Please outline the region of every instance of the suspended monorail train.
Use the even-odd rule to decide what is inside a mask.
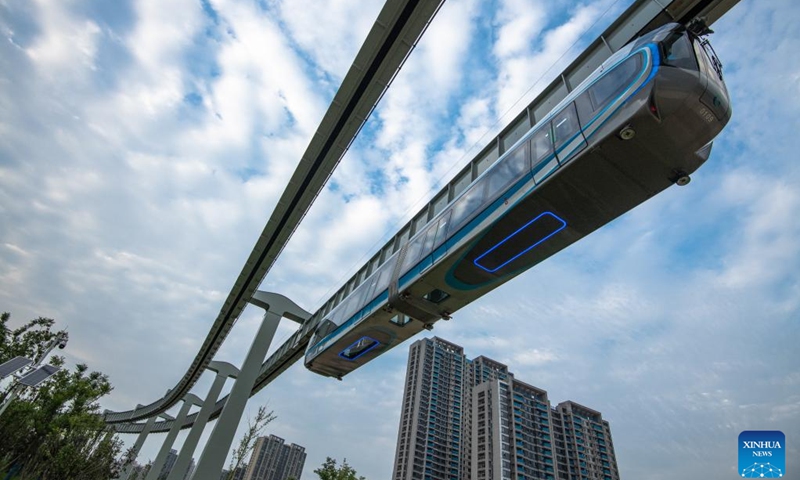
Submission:
[[[674,184],[685,185],[693,172],[709,158],[712,141],[730,119],[731,109],[718,58],[707,41],[678,24],[668,24],[641,37],[616,52],[433,219],[328,312],[316,312],[320,321],[305,353],[305,366],[318,374],[340,378],[463,307]]]

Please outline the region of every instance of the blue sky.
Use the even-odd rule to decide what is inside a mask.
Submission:
[[[234,2],[221,0],[57,1],[0,0],[0,306],[18,321],[41,315],[55,318],[71,332],[68,362],[83,362],[110,375],[115,390],[102,407],[120,411],[158,398],[181,377],[197,350],[382,4],[377,1]],[[547,390],[553,402],[570,399],[600,410],[610,422],[622,478],[730,478],[736,471],[736,439],[742,430],[782,430],[787,436],[789,471],[796,471],[800,436],[800,325],[800,167],[797,160],[800,149],[800,6],[790,0],[742,1],[716,25],[712,41],[724,64],[735,116],[716,142],[711,157],[686,188],[672,188],[436,326],[432,333],[464,346],[469,356],[485,355],[507,363],[518,378]],[[627,5],[627,1],[569,2],[448,0],[261,287],[288,295],[312,311],[458,170]],[[370,480],[389,477],[393,463],[407,350],[405,344],[339,382],[313,375],[298,364],[251,401],[250,409],[267,402],[278,416],[269,431],[308,448],[304,480],[328,456],[345,459]],[[249,307],[216,358],[240,364],[261,314]],[[153,458],[161,441],[156,436],[146,443],[142,456]],[[286,321],[275,338],[284,339],[296,328]],[[193,391],[203,396],[211,381],[204,376]]]

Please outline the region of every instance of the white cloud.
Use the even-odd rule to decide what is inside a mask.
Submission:
[[[28,54],[38,66],[43,75],[75,76],[77,80],[84,79],[88,70],[94,70],[98,38],[101,33],[100,27],[92,20],[76,18],[71,12],[67,2],[52,4],[42,1],[37,1],[37,11],[40,16],[45,34],[41,36],[35,44],[27,49]]]
[[[499,26],[496,40],[494,44],[494,54],[502,59],[529,53],[530,49],[535,47],[535,42],[542,31],[547,17],[546,6],[537,1],[517,0],[510,0],[502,3],[496,15],[496,21]]]
[[[162,396],[189,364],[381,5],[292,2],[262,5],[215,0],[212,20],[197,2],[136,2],[124,28],[68,2],[14,11],[1,21],[6,39],[0,46],[0,301],[16,320],[48,314],[71,328],[70,358],[110,374],[117,390],[102,406],[121,410]],[[718,24],[712,40],[724,62],[735,118],[716,143],[712,157],[686,189],[673,188],[439,324],[433,333],[464,346],[469,357],[484,355],[506,362],[519,379],[549,390],[551,401],[572,399],[602,411],[610,421],[623,476],[723,478],[729,445],[744,428],[797,429],[797,316],[800,309],[797,148],[798,36],[790,15],[798,6],[742,1]],[[503,123],[494,123],[574,43],[611,3],[554,5],[514,0],[492,6],[475,2],[447,2],[368,124],[297,231],[262,288],[285,293],[311,310],[378,246],[386,231],[408,219],[439,178],[448,179]],[[407,347],[402,345],[340,382],[319,377],[296,365],[252,402],[269,401],[280,418],[271,431],[309,449],[304,479],[328,456],[345,458],[368,478],[387,478],[393,459]],[[257,308],[248,308],[218,357],[240,363],[261,316]],[[698,454],[679,445],[679,436],[707,446]],[[279,329],[273,349],[297,327],[287,323]],[[150,440],[144,455],[154,456],[157,440]],[[204,377],[195,391],[203,394],[209,379]],[[566,53],[559,66],[579,52]],[[532,93],[510,112],[515,115]]]
[[[588,5],[576,5],[564,23],[544,32],[537,30],[527,31],[550,20],[545,14],[551,5],[542,6],[537,3],[529,4],[516,1],[506,3],[500,12],[498,20],[508,22],[501,25],[499,39],[494,52],[498,60],[497,109],[498,115],[506,113],[507,109],[511,109],[510,114],[514,115],[526,105],[554,79],[581,51],[580,44],[588,44],[592,37],[584,36],[585,32],[597,22],[606,9],[603,2],[595,2]]]
[[[335,89],[344,77],[359,49],[382,7],[382,2],[375,1],[355,3],[341,0],[317,1],[301,0],[277,4],[281,17],[287,28],[287,33],[290,39],[298,44],[302,51],[311,57],[319,72],[333,77],[331,83],[323,86],[327,89]]]
[[[552,362],[558,359],[558,356],[554,353],[550,351],[543,351],[538,349],[526,350],[523,349],[520,353],[515,354],[507,363],[511,365],[523,367],[544,365]]]

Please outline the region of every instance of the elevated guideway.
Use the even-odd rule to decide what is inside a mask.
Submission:
[[[698,18],[704,18],[710,26],[735,5],[739,0],[637,0],[628,8],[491,141],[425,206],[406,224],[300,328],[274,353],[264,362],[251,394],[255,394],[302,357],[319,318],[332,309],[379,265],[439,213],[541,118],[614,52],[641,34],[671,22],[688,24]],[[119,433],[140,433],[144,424],[131,422],[161,413],[178,401],[188,390],[203,370],[197,358],[179,386],[162,399],[148,406],[132,411],[107,414],[107,419]],[[274,213],[243,271],[243,275],[253,259],[263,255],[257,252],[267,232],[283,241],[283,246],[296,225],[289,230],[287,226],[273,223]],[[251,287],[240,289],[235,311],[238,315],[255,290],[257,283]],[[206,365],[222,341],[218,339],[208,351],[202,350],[198,355]],[[156,421],[153,432],[169,431],[174,420]],[[244,285],[241,275],[221,313],[225,312],[240,284]],[[308,181],[316,189],[310,203],[324,184],[327,175],[318,182]],[[217,417],[225,403],[226,397],[217,402],[212,418]],[[268,262],[270,267],[281,250],[273,247]],[[189,428],[194,423],[195,413],[187,417],[182,428]],[[347,148],[345,144],[335,161],[331,161],[331,170]],[[286,209],[288,204],[282,198],[276,211]],[[351,133],[356,134],[369,111]],[[287,190],[296,189],[294,177]],[[273,230],[279,227],[287,231],[272,234]],[[254,272],[268,271],[268,267],[261,267]],[[300,220],[303,215],[293,215],[292,219]],[[302,162],[295,176],[304,168]],[[366,43],[359,55],[369,47]],[[177,394],[178,388],[183,388],[183,393]],[[190,374],[195,376],[189,384]],[[431,15],[438,9],[438,2]],[[366,42],[371,41],[372,31]]]
[[[160,414],[178,402],[192,387],[211,361],[258,286],[266,275],[329,177],[439,8],[443,0],[390,0],[384,6],[357,55],[288,184],[222,307],[198,353],[181,380],[162,398],[133,410],[105,413],[105,421],[110,424],[139,420]]]

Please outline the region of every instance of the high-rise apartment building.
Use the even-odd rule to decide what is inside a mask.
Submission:
[[[461,347],[439,339],[416,341],[410,349],[393,478],[397,480],[435,478],[458,480],[469,477],[462,475],[464,466],[462,460],[466,450],[463,418],[468,414],[465,402],[465,378],[468,374],[466,358]]]
[[[220,480],[243,480],[248,467],[246,463],[243,466],[237,467],[233,470],[233,476],[229,470],[223,469],[221,472]]]
[[[306,456],[304,447],[294,444],[286,445],[283,439],[274,435],[267,437],[259,437],[256,442],[243,480],[286,480],[290,478],[300,479]]]
[[[158,477],[160,479],[164,479],[168,477],[174,467],[177,460],[178,454],[177,450],[173,449],[170,449]],[[193,475],[195,467],[195,459],[191,457],[190,463],[183,477],[184,480],[188,480]]]
[[[619,480],[619,476],[609,426],[599,412],[573,402],[564,402],[552,408],[546,391],[516,379],[504,364],[482,356],[469,361],[460,346],[436,337],[415,342],[410,349],[393,476],[393,480],[523,480],[527,479],[572,480]]]

